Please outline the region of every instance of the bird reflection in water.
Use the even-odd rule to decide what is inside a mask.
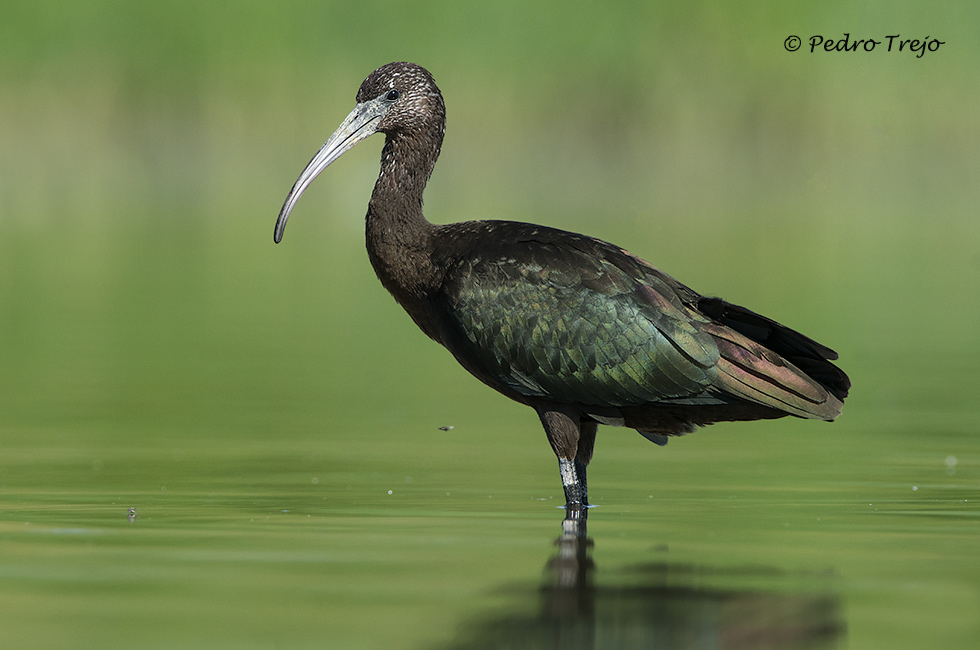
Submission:
[[[472,624],[461,630],[460,640],[449,648],[473,650],[496,648],[526,649],[549,648],[576,650],[645,648],[660,649],[730,649],[809,650],[837,648],[846,634],[837,596],[827,593],[800,593],[776,588],[781,581],[796,581],[807,576],[766,567],[726,568],[660,561],[614,570],[597,582],[593,540],[586,534],[588,510],[571,511],[562,522],[562,531],[556,542],[557,552],[546,564],[545,581],[539,592],[540,604],[535,612],[522,612]],[[740,582],[776,584],[772,589],[705,586],[713,582]],[[814,576],[814,582],[823,583],[821,576]]]

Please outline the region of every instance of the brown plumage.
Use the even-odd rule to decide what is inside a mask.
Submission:
[[[391,63],[371,73],[358,90],[356,107],[303,171],[283,205],[274,233],[279,242],[289,215],[302,192],[321,171],[360,140],[375,132],[386,133],[380,172],[366,215],[367,250],[379,279],[427,335],[447,348],[468,371],[497,391],[536,410],[557,455],[568,507],[575,510],[587,504],[586,466],[591,458],[598,423],[631,427],[658,444],[712,422],[776,418],[788,415],[830,421],[840,413],[851,382],[832,362],[838,355],[828,348],[759,314],[716,298],[705,297],[619,247],[594,238],[532,224],[503,221],[475,221],[433,226],[422,215],[422,194],[439,154],[445,128],[445,107],[438,87],[427,70],[411,63]]]

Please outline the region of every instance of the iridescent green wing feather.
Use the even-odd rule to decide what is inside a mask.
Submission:
[[[487,378],[523,395],[581,404],[612,406],[634,405],[702,396],[714,381],[719,354],[713,337],[701,328],[708,320],[687,308],[664,279],[653,274],[638,261],[603,243],[582,236],[560,242],[529,240],[514,246],[481,252],[459,263],[449,276],[445,291],[452,319],[470,345],[466,346]]]

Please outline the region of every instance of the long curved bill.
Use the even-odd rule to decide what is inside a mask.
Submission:
[[[289,215],[302,194],[314,179],[328,166],[356,144],[376,132],[378,123],[389,107],[377,99],[358,104],[337,129],[328,139],[304,169],[288,194],[282,207],[275,226],[274,240],[277,244],[281,241]]]

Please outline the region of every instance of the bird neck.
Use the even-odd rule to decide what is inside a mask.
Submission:
[[[425,219],[422,209],[422,195],[439,153],[438,145],[421,146],[410,137],[388,135],[382,154],[381,170],[370,201],[366,218],[366,243],[371,262],[381,282],[410,313],[409,304],[424,298],[435,282],[435,271],[431,257],[434,226]]]

